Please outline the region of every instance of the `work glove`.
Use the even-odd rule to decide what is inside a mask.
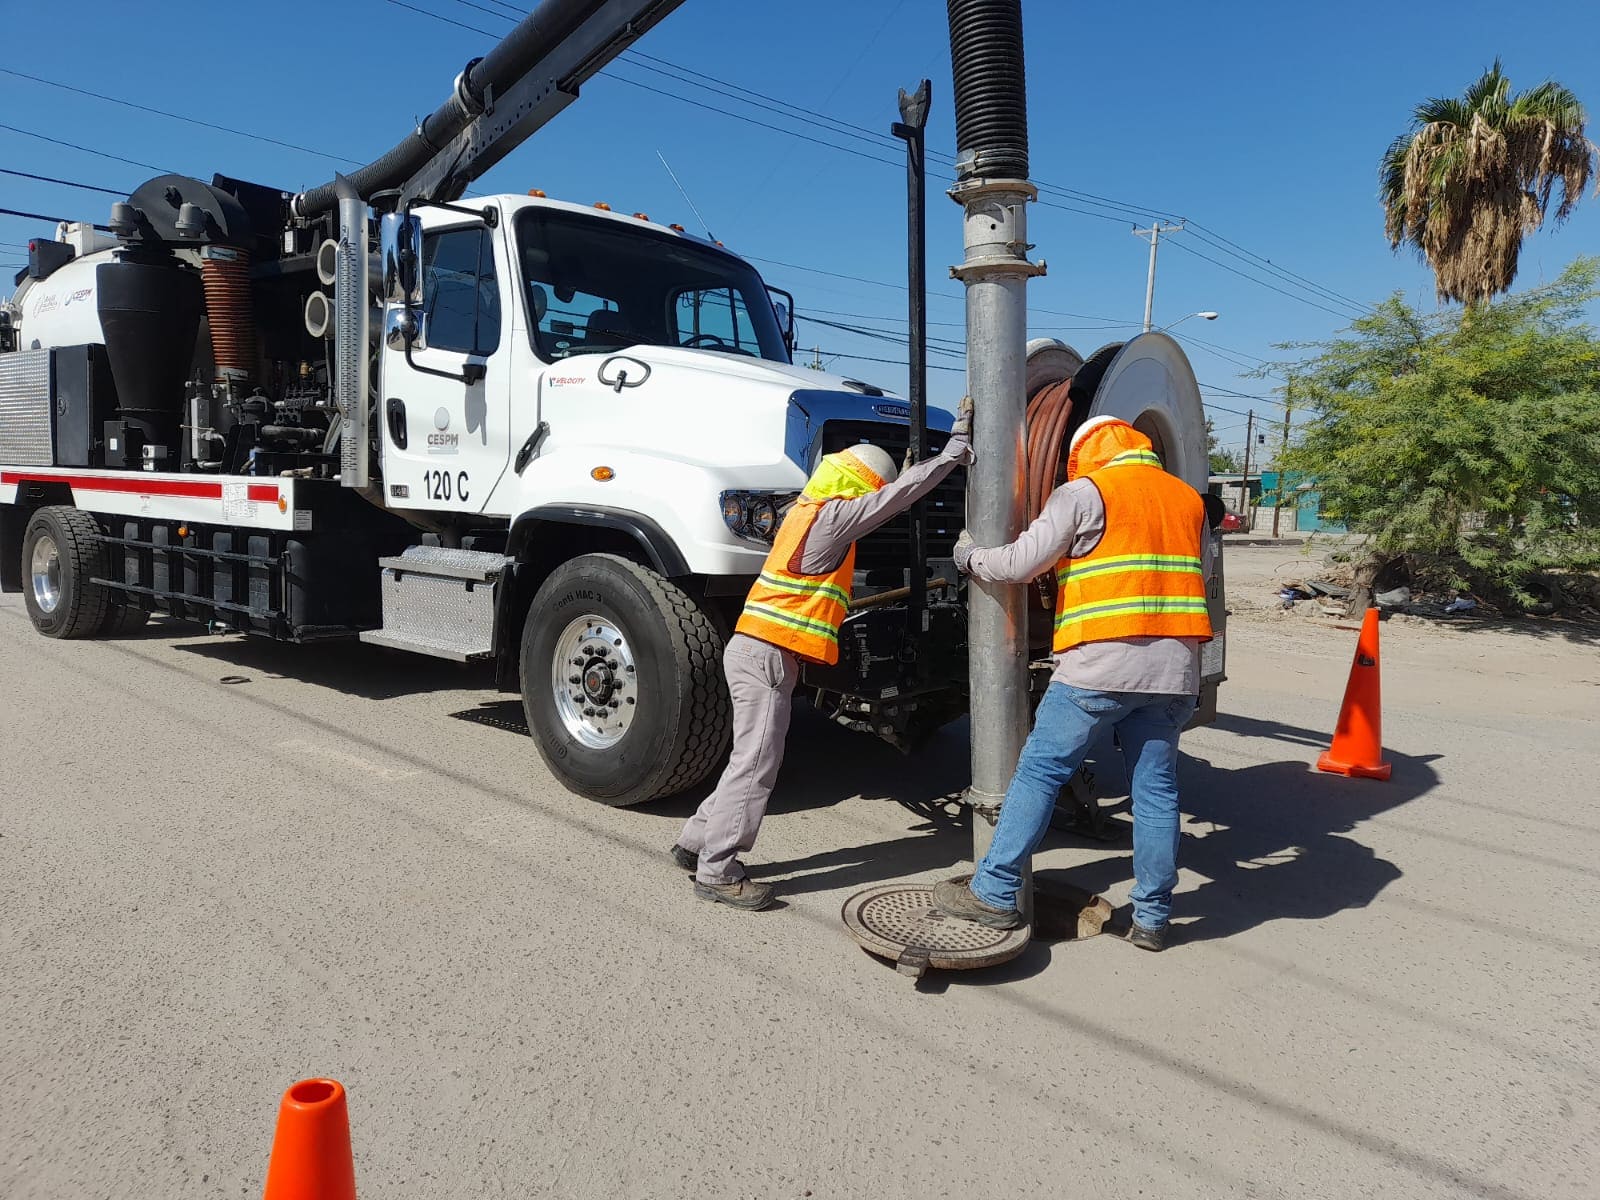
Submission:
[[[963,528],[956,542],[953,551],[954,562],[957,569],[963,574],[967,573],[968,563],[976,547],[971,535],[967,530]]]
[[[970,397],[963,397],[958,408],[956,418],[952,426],[950,437],[942,453],[959,463],[970,465],[974,460],[971,439],[973,416],[973,405]]]
[[[951,438],[959,438],[971,441],[974,407],[970,396],[964,396],[958,407],[956,418],[951,429]]]

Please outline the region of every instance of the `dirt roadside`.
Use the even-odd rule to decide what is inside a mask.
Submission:
[[[1477,709],[1485,706],[1532,715],[1555,712],[1576,715],[1573,705],[1600,718],[1600,631],[1577,623],[1539,618],[1509,620],[1468,615],[1435,619],[1396,613],[1381,624],[1386,688],[1425,688],[1435,704]],[[1325,613],[1318,602],[1302,600],[1286,610],[1278,593],[1287,580],[1320,578],[1335,545],[1313,541],[1300,545],[1230,545],[1224,551],[1229,618],[1229,639],[1233,646],[1310,658],[1345,658],[1352,652],[1358,620]],[[1239,660],[1230,653],[1230,667]]]

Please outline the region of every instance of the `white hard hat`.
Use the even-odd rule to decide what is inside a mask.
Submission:
[[[1089,434],[1108,425],[1128,423],[1120,418],[1108,415],[1102,415],[1088,419],[1079,427],[1070,440],[1069,447],[1069,452],[1076,451]]]
[[[885,486],[894,482],[898,474],[898,469],[894,460],[890,454],[878,446],[866,442],[847,447],[848,452],[882,480]]]

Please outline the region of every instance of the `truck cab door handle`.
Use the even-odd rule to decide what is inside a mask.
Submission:
[[[401,451],[407,448],[408,438],[405,403],[399,397],[390,397],[386,403],[386,420],[392,443]]]
[[[535,429],[526,440],[518,451],[514,463],[514,472],[520,476],[550,431],[549,423],[541,420]]]

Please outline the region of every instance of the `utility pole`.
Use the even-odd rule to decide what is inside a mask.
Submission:
[[[1176,224],[1164,224],[1155,219],[1149,229],[1133,228],[1133,234],[1149,241],[1150,251],[1144,314],[1143,330],[1148,333],[1152,328],[1153,300],[1156,271],[1158,244],[1160,236],[1182,231],[1186,222],[1180,222]]]
[[[1293,390],[1292,382],[1285,388],[1284,418],[1279,451],[1275,463],[1278,475],[1277,501],[1274,510],[1273,529],[1272,533],[1274,538],[1279,536],[1281,511],[1284,504],[1286,492],[1286,481],[1283,465],[1283,461],[1288,447],[1291,424]]]
[[[1254,413],[1252,408],[1247,415],[1247,431],[1244,454],[1241,504],[1246,522],[1245,533],[1254,533],[1254,521],[1250,501],[1249,485],[1251,452],[1254,440]]]

